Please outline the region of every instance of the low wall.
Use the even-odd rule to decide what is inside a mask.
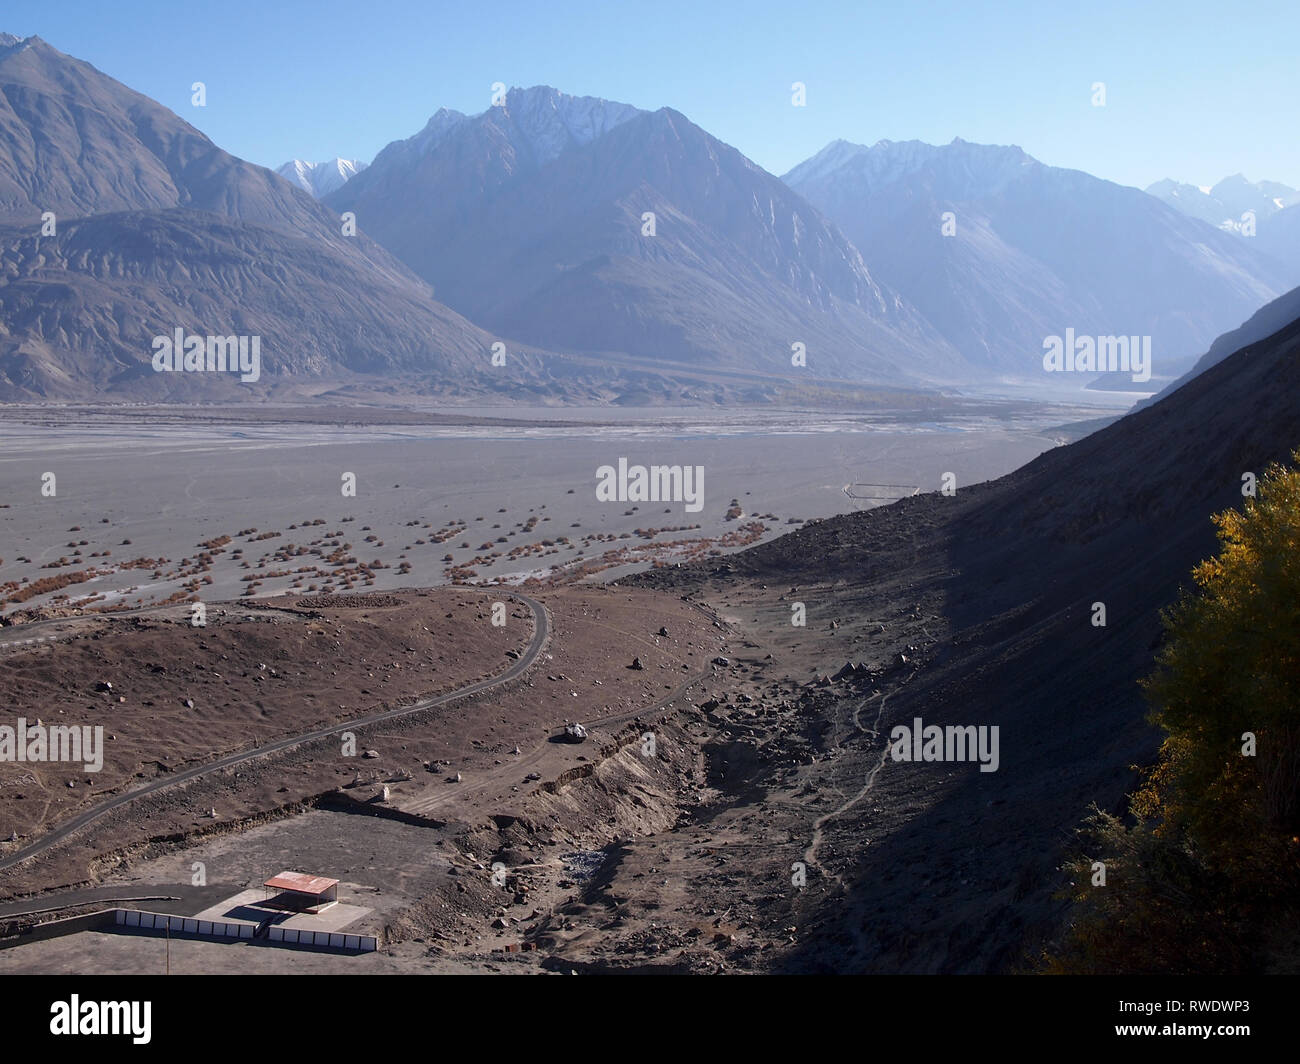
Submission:
[[[174,915],[160,914],[137,910],[117,909],[114,922],[121,926],[201,936],[240,939],[252,939],[255,928],[248,924],[203,920]]]
[[[252,924],[208,920],[129,909],[116,908],[37,924],[14,936],[0,940],[0,949],[81,932],[118,926],[163,934],[167,933],[200,937],[250,941],[254,939],[255,928]],[[272,925],[268,930],[267,941],[280,946],[299,946],[355,952],[375,952],[378,948],[377,936],[306,930]]]
[[[377,937],[371,936],[290,928],[274,925],[269,929],[268,936],[270,941],[362,952],[372,952],[378,949]]]
[[[114,925],[114,912],[122,911],[109,909],[93,913],[47,921],[29,926],[18,934],[0,941],[0,949],[13,947],[36,941],[44,940],[89,930],[96,930]]]
[[[139,911],[118,909],[116,913],[115,923],[122,926],[158,931],[199,936],[251,940],[254,936],[255,926],[245,923],[230,923]],[[378,949],[377,937],[372,936],[289,928],[273,924],[268,930],[267,941],[284,945],[299,945],[359,952],[372,952]]]

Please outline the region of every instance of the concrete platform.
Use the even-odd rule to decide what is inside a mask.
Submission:
[[[285,915],[286,910],[267,906],[266,890],[259,887],[243,891],[194,915],[197,919],[249,924],[256,926],[269,917]],[[373,909],[339,902],[319,913],[295,912],[276,922],[277,927],[308,931],[338,932],[373,913]]]

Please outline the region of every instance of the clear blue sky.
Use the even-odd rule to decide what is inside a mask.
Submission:
[[[650,109],[669,105],[778,175],[837,137],[869,144],[883,138],[1016,144],[1043,161],[1141,187],[1165,176],[1207,185],[1235,171],[1300,187],[1300,147],[1295,110],[1300,98],[1300,2],[1264,2],[1007,0],[988,4],[693,0],[551,3],[487,0],[450,4],[415,0],[215,1],[3,0],[0,30],[42,38],[168,106],[236,155],[272,167],[292,157],[319,160],[338,154],[370,160],[387,142],[412,135],[441,105],[474,114],[487,108],[492,82],[516,86],[547,84],[573,94],[602,96]],[[200,79],[208,86],[207,108],[190,106],[190,84]],[[808,107],[791,107],[790,85],[806,82]],[[1106,82],[1107,107],[1091,106],[1091,85]]]

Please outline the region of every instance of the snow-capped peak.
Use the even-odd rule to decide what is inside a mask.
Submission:
[[[340,187],[355,174],[366,168],[367,163],[336,157],[326,162],[316,163],[295,159],[282,165],[276,172],[299,186],[318,199]]]
[[[19,52],[24,50],[40,39],[34,35],[23,38],[4,32],[0,32],[0,49]]]
[[[896,142],[881,139],[869,148],[841,140],[834,141],[815,156],[792,169],[782,180],[796,189],[841,182],[851,183],[860,194],[886,186],[927,166],[943,166],[956,180],[954,195],[960,198],[966,193],[983,194],[1005,183],[1036,163],[1018,147],[982,145],[956,138],[947,146],[937,146],[916,140]]]
[[[1239,173],[1224,178],[1213,186],[1181,184],[1171,179],[1165,179],[1148,186],[1145,191],[1187,214],[1223,229],[1241,233],[1247,228],[1246,213],[1253,213],[1260,222],[1281,210],[1300,202],[1300,192],[1282,183],[1265,180],[1253,182]]]
[[[517,149],[523,148],[539,165],[548,162],[569,147],[585,145],[643,112],[633,106],[599,98],[570,96],[548,86],[509,89],[501,106],[491,107],[480,117],[501,124]]]
[[[436,151],[447,138],[460,127],[472,124],[490,123],[501,131],[521,156],[541,165],[556,157],[568,147],[587,144],[619,125],[643,112],[633,106],[593,97],[573,97],[545,85],[525,89],[511,88],[499,103],[472,117],[446,108],[438,110],[419,133],[406,140],[392,142],[376,157],[376,161],[424,156]]]

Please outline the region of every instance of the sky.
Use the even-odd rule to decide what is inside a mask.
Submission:
[[[1205,186],[1237,172],[1300,187],[1300,145],[1294,108],[1299,96],[1300,3],[1135,0],[1007,0],[985,4],[793,0],[532,3],[497,0],[456,3],[414,0],[219,0],[215,3],[81,0],[3,0],[0,31],[40,37],[171,108],[229,152],[272,168],[294,157],[318,162],[339,155],[369,161],[386,143],[415,134],[441,106],[473,114],[488,108],[494,83],[523,87],[545,83],[570,94],[599,96],[649,109],[670,106],[778,176],[837,138],[870,145],[881,139],[1015,144],[1040,160],[1142,188],[1165,176]],[[206,107],[190,104],[195,80],[206,84]],[[791,104],[795,82],[805,85],[806,107]],[[1094,106],[1098,82],[1104,84],[1105,106]]]

